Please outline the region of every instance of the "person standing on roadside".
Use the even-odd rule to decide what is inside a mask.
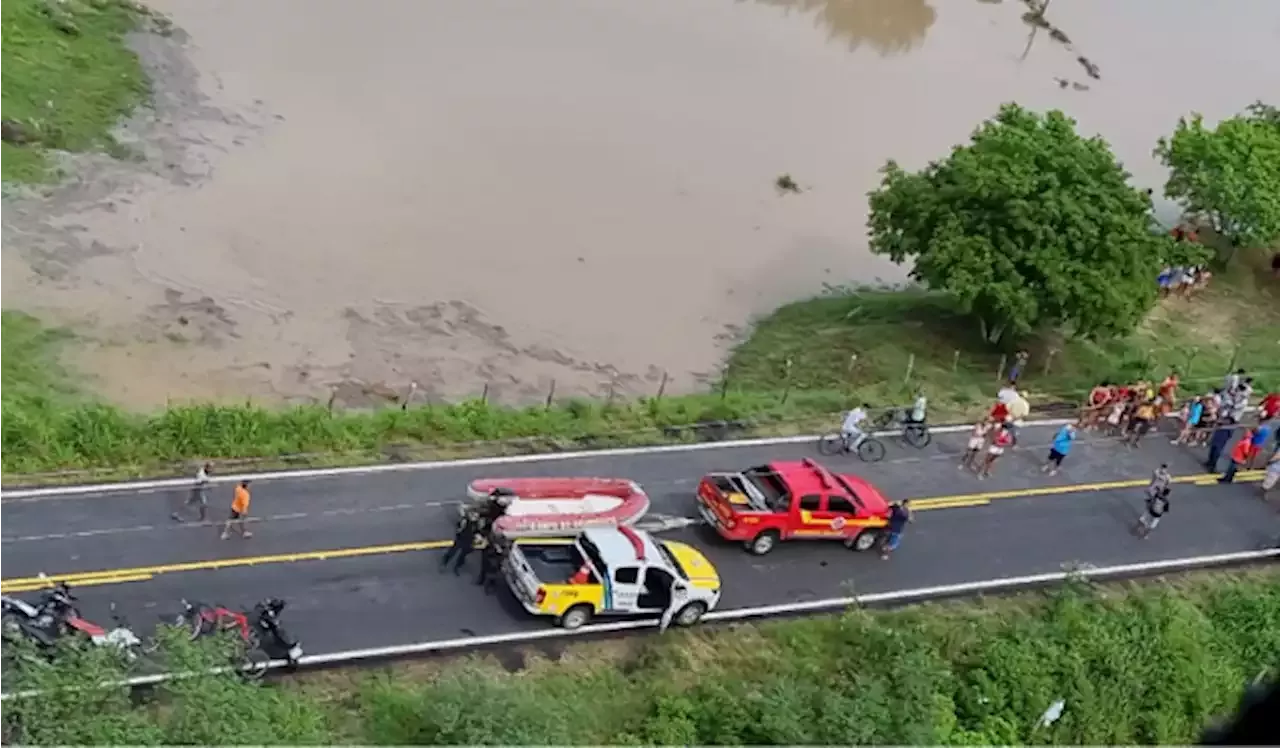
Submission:
[[[1144,512],[1134,529],[1135,533],[1141,538],[1145,539],[1149,534],[1159,523],[1161,518],[1168,512],[1170,489],[1167,485],[1163,488],[1148,495]]]
[[[1055,476],[1059,472],[1062,462],[1071,449],[1072,444],[1077,436],[1076,427],[1072,424],[1065,424],[1055,435],[1046,461],[1042,468],[1042,472],[1048,472],[1050,476]]]
[[[1230,424],[1221,424],[1214,431],[1209,441],[1209,447],[1208,456],[1205,465],[1209,471],[1216,472],[1219,460],[1234,434],[1234,430]]]
[[[228,539],[232,525],[236,527],[241,537],[246,539],[252,537],[252,533],[246,527],[246,521],[250,507],[251,499],[249,488],[250,480],[242,480],[235,488],[229,517],[220,536],[224,540]]]
[[[1253,441],[1253,429],[1246,429],[1232,450],[1229,457],[1229,463],[1225,472],[1217,481],[1221,484],[1228,484],[1233,482],[1236,475],[1239,470],[1247,467],[1254,455]]]
[[[197,509],[199,522],[204,523],[207,519],[207,496],[212,468],[211,463],[205,462],[197,471],[190,492],[183,506],[177,511],[171,514],[171,518],[175,521],[183,521],[183,514],[187,508],[194,505]]]
[[[1270,392],[1260,402],[1258,407],[1260,420],[1270,420],[1280,414],[1280,392]]]
[[[886,561],[895,550],[899,547],[902,534],[907,524],[913,520],[909,500],[904,499],[891,505],[886,530],[886,535],[881,547],[881,559]]]

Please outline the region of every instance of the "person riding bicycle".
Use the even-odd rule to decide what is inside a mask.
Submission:
[[[871,406],[864,402],[862,405],[853,409],[847,413],[841,427],[841,437],[847,450],[856,450],[868,436],[861,428],[861,423],[867,419],[869,410]]]
[[[906,415],[906,420],[908,424],[918,424],[922,425],[926,422],[927,412],[927,397],[922,390],[918,390],[912,408]]]

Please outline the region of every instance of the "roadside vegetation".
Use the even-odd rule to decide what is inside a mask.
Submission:
[[[1233,712],[1247,683],[1280,673],[1280,571],[1266,569],[1250,572],[1205,574],[1152,583],[1093,587],[1080,583],[1014,597],[725,628],[705,628],[570,647],[549,657],[536,652],[410,663],[382,669],[325,673],[257,685],[226,674],[174,681],[139,699],[122,690],[79,691],[7,702],[3,715],[6,741],[30,744],[864,744],[1191,744],[1217,719]],[[123,675],[102,652],[66,652],[60,667],[6,666],[5,690],[81,686]],[[225,661],[216,647],[193,647],[179,638],[164,648],[177,670],[197,669]],[[1060,700],[1061,715],[1045,725],[1040,720]]]
[[[25,183],[48,181],[56,175],[56,164],[50,159],[50,151],[83,151],[116,148],[110,131],[144,99],[149,86],[137,56],[124,45],[124,35],[137,27],[146,12],[128,0],[6,0],[2,7],[2,57],[4,138],[2,145],[3,181]]]

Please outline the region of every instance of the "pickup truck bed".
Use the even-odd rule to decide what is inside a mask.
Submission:
[[[529,567],[539,582],[546,584],[564,584],[581,566],[584,561],[576,546],[563,544],[540,544],[523,542],[518,545]]]

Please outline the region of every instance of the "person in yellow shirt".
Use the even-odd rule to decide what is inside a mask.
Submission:
[[[248,480],[243,480],[235,487],[233,501],[231,506],[230,515],[221,534],[221,538],[225,540],[229,537],[232,526],[235,525],[241,537],[246,538],[252,537],[252,533],[246,529],[245,523],[250,506],[251,498]]]

